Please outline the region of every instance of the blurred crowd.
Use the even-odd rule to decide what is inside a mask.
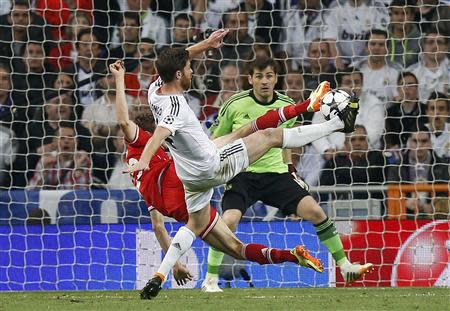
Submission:
[[[115,59],[124,59],[127,69],[126,79],[127,99],[132,117],[147,106],[146,89],[156,77],[154,62],[159,51],[166,47],[185,47],[206,37],[212,29],[224,27],[231,29],[221,49],[209,51],[191,63],[194,73],[192,89],[185,95],[207,132],[222,104],[236,92],[249,88],[246,65],[257,56],[273,57],[280,64],[277,89],[298,101],[304,100],[321,81],[328,80],[333,88],[339,88],[359,96],[361,108],[355,132],[349,135],[335,133],[295,151],[298,174],[311,185],[380,185],[391,182],[449,182],[450,136],[449,65],[450,3],[437,0],[244,0],[170,0],[113,0],[107,1],[85,0],[2,0],[0,22],[0,186],[4,189],[26,188],[35,189],[132,188],[129,177],[122,174],[125,145],[116,123],[115,108],[115,83],[106,66]],[[302,115],[297,124],[323,123],[322,114]],[[423,198],[420,209],[429,210],[430,198]],[[362,197],[378,197],[380,193],[364,193]]]

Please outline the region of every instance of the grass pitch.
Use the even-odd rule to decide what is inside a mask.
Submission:
[[[291,288],[287,289],[229,289],[217,294],[206,294],[196,290],[163,290],[155,300],[139,300],[138,291],[89,291],[67,292],[22,292],[0,293],[0,311],[31,310],[35,311],[42,310],[75,311],[90,310],[102,311],[131,310],[160,310],[169,311],[192,310],[198,311],[203,310],[292,310],[303,310],[307,311],[318,310],[323,311],[346,310],[387,310],[391,311],[404,310],[450,311],[450,289],[433,288],[335,288]]]

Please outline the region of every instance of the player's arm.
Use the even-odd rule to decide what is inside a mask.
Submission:
[[[124,173],[132,173],[138,171],[147,170],[151,159],[167,137],[171,136],[171,131],[166,128],[161,126],[157,126],[152,136],[148,141],[144,149],[140,159],[137,163],[130,165],[126,170],[125,168]]]
[[[229,30],[227,29],[221,29],[214,31],[208,38],[191,46],[186,49],[189,53],[189,57],[190,59],[194,58],[198,56],[204,52],[212,48],[220,48],[223,44],[223,38],[228,34]]]
[[[171,239],[165,227],[164,222],[164,216],[159,212],[155,209],[150,211],[150,215],[152,224],[152,227],[159,244],[166,254],[168,250],[171,242]],[[173,274],[176,281],[178,285],[184,285],[189,281],[193,279],[193,277],[188,269],[184,265],[177,261],[173,269]]]
[[[158,241],[160,245],[164,252],[167,252],[170,245],[171,241],[170,237],[165,227],[164,222],[164,216],[155,209],[154,209],[150,211],[150,214],[152,225],[153,230]]]
[[[126,102],[125,91],[125,84],[124,79],[125,71],[122,60],[119,60],[109,66],[111,71],[114,76],[116,85],[116,100],[115,105],[116,107],[117,121],[124,134],[125,139],[130,142],[134,141],[137,130],[137,126],[134,122],[129,119],[128,107]]]

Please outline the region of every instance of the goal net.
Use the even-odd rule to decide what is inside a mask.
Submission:
[[[335,223],[349,259],[354,262],[373,262],[376,272],[353,284],[357,286],[450,286],[449,161],[450,157],[449,46],[450,9],[448,1],[429,0],[355,1],[336,0],[172,1],[13,0],[0,2],[0,275],[0,291],[140,289],[158,268],[164,254],[152,229],[148,209],[128,175],[123,174],[126,145],[117,122],[115,83],[107,67],[113,60],[124,59],[126,95],[130,118],[135,119],[148,105],[146,91],[156,77],[155,61],[159,52],[166,47],[186,47],[207,38],[215,28],[229,28],[223,47],[209,50],[192,60],[193,80],[185,96],[208,136],[220,110],[233,94],[256,87],[252,94],[256,105],[270,109],[270,103],[284,93],[298,103],[306,100],[321,81],[329,81],[331,86],[355,95],[361,100],[359,113],[353,134],[337,132],[295,150],[286,160],[297,176],[309,184],[311,195]],[[325,272],[321,274],[290,264],[260,266],[226,256],[220,271],[222,287],[331,287],[344,285],[341,275],[326,247],[320,242],[311,223],[281,211],[255,198],[243,217],[235,235],[245,243],[261,243],[275,248],[290,249],[301,243],[325,264]],[[266,102],[257,93],[256,78],[267,84],[265,75],[249,77],[252,61],[264,57],[276,60],[277,77],[275,91]],[[205,275],[208,246],[198,238],[182,260],[196,278],[184,288],[199,288]],[[298,116],[296,127],[325,121],[320,112]],[[220,212],[224,187],[217,187],[210,204]],[[166,218],[166,229],[172,237],[182,224]],[[170,276],[165,288],[179,288]]]

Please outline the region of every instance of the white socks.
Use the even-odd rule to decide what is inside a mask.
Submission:
[[[283,129],[283,139],[282,148],[295,148],[299,147],[304,146],[318,139],[328,135],[336,131],[344,128],[344,124],[339,117],[335,117],[330,120],[323,123],[303,126],[295,127],[296,128]]]
[[[174,237],[168,250],[157,272],[163,275],[166,280],[169,273],[175,264],[179,259],[187,250],[191,248],[192,244],[196,237],[194,233],[189,229],[183,225],[178,231]]]

